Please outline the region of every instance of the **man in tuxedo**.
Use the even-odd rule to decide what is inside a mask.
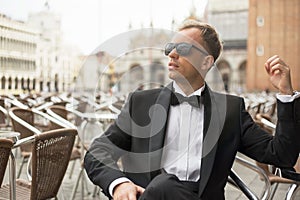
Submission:
[[[274,87],[279,90],[278,99],[278,120],[276,133],[274,137],[264,131],[255,124],[245,108],[243,99],[239,97],[213,92],[205,82],[204,78],[219,56],[222,49],[222,44],[214,28],[208,24],[191,20],[185,22],[174,37],[172,41],[165,46],[165,53],[170,59],[168,64],[169,76],[173,81],[165,87],[151,90],[137,91],[132,93],[117,119],[106,131],[103,135],[93,141],[89,150],[86,154],[84,162],[87,173],[92,182],[101,187],[107,196],[116,200],[179,200],[214,200],[224,199],[224,188],[237,152],[238,151],[260,162],[272,164],[282,167],[293,167],[299,155],[300,127],[300,106],[299,93],[294,91],[292,87],[289,68],[279,56],[273,56],[266,61],[265,68]]]

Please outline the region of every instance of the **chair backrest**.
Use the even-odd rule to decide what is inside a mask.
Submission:
[[[5,107],[5,103],[4,99],[0,97],[0,106]]]
[[[77,135],[77,131],[74,129],[55,129],[57,130],[48,131],[38,135],[36,135],[35,140],[32,151],[32,176],[31,199],[45,199],[57,197],[56,196],[62,182],[65,173],[67,169],[74,143],[75,137]]]
[[[83,101],[79,100],[79,102],[78,106],[76,110],[77,110],[82,113],[86,112],[88,105],[88,103]],[[76,126],[80,126],[83,121],[84,120],[80,117],[75,115],[75,124]]]
[[[58,115],[65,119],[67,119],[68,112],[64,106],[56,105],[52,105],[54,106],[51,106],[48,108]]]
[[[1,187],[5,173],[7,165],[7,164],[10,154],[13,144],[12,140],[1,138],[0,139],[0,187]]]
[[[6,120],[6,116],[5,113],[1,112],[1,109],[0,111],[0,124],[5,124],[6,123],[5,118]],[[0,97],[0,106],[3,108],[5,108],[4,99],[1,99]]]
[[[53,105],[61,106],[65,107],[68,102],[64,101],[60,102],[53,103],[55,104]]]
[[[53,105],[49,107],[50,110],[61,117],[67,120],[68,111],[66,110],[64,106],[57,105]],[[50,130],[58,129],[62,128],[64,128],[59,125],[55,123],[51,122],[50,123]]]
[[[32,126],[34,126],[34,113],[29,109],[25,109],[16,107],[12,107],[10,111],[17,117],[23,121],[27,123]],[[13,130],[20,133],[20,139],[28,137],[34,135],[35,133],[31,130],[20,123],[10,114],[12,125]],[[21,151],[31,152],[31,144],[27,144],[25,145],[21,145]]]

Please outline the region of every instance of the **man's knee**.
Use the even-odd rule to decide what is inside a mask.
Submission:
[[[176,185],[176,177],[173,176],[175,175],[164,174],[160,174],[154,178],[146,188],[144,196],[145,195],[149,195],[153,197],[160,197],[165,196],[166,193],[169,193],[168,194],[173,190],[175,185]]]

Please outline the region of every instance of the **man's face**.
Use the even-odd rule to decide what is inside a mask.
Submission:
[[[178,32],[174,38],[173,37],[172,43],[178,44],[179,43],[186,43],[194,45],[196,47],[191,47],[189,53],[186,55],[181,55],[180,49],[174,48],[168,55],[170,59],[168,66],[169,72],[169,78],[170,78],[176,81],[184,81],[185,83],[187,80],[190,84],[196,81],[200,80],[204,81],[204,75],[206,71],[203,67],[204,58],[209,54],[205,54],[206,50],[201,46],[202,39],[200,30],[196,28],[189,28]],[[176,47],[179,48],[179,46]]]

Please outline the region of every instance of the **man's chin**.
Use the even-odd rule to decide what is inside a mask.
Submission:
[[[177,72],[173,71],[169,71],[169,75],[168,73],[169,78],[175,81],[178,80],[183,79],[183,76],[181,75]]]

